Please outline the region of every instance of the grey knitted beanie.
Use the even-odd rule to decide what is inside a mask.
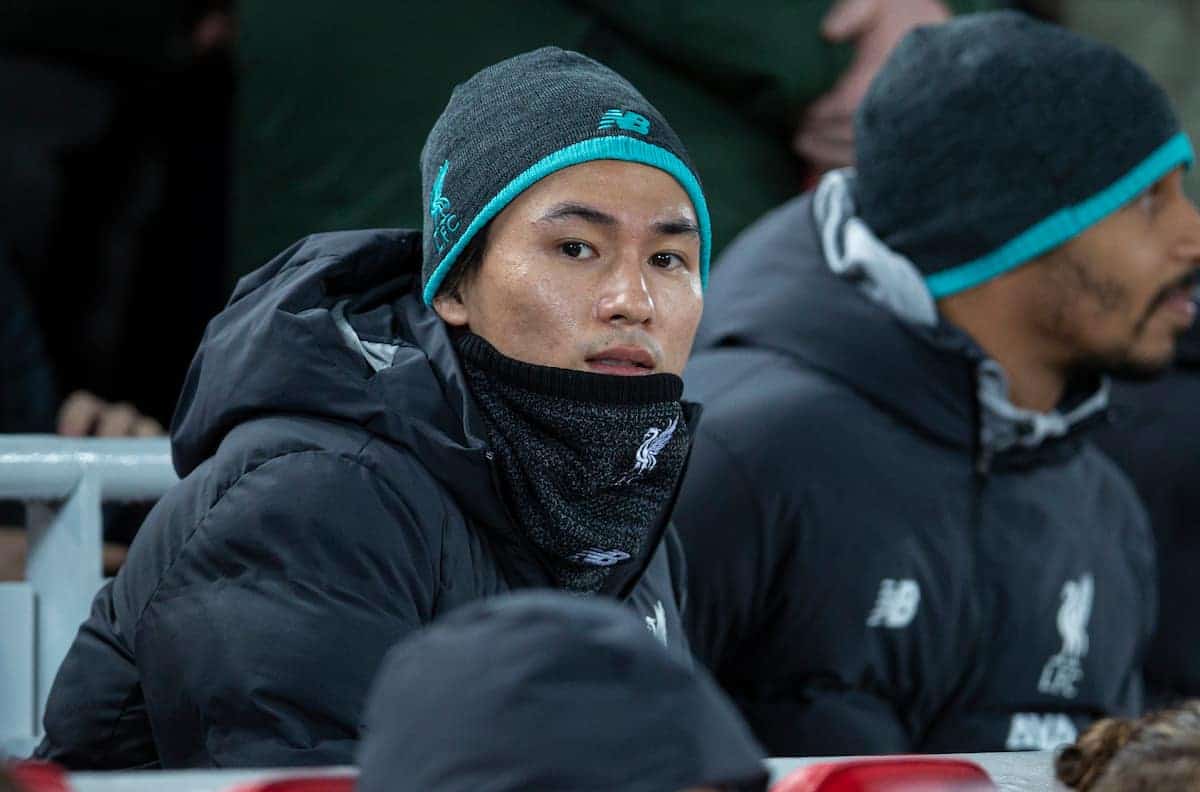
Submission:
[[[701,278],[706,284],[711,246],[710,220],[700,182],[681,142],[658,111],[625,79],[601,64],[577,53],[549,47],[517,56],[488,67],[456,87],[447,106],[429,134],[421,158],[424,204],[423,300],[429,305],[469,240],[523,191],[551,173],[588,161],[610,159],[641,163],[664,171],[676,179],[688,195],[696,212],[701,238]]]
[[[918,28],[900,43],[872,84],[857,113],[855,129],[858,176],[854,193],[863,219],[883,242],[911,260],[922,273],[935,299],[969,289],[1057,247],[1116,211],[1179,165],[1191,165],[1195,154],[1164,93],[1141,68],[1110,46],[1012,11],[963,16],[942,25]]]

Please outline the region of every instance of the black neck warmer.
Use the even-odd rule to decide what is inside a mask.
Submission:
[[[614,566],[638,558],[650,531],[672,493],[687,456],[689,437],[681,408],[682,380],[671,373],[624,377],[537,366],[506,358],[480,336],[465,334],[457,340],[461,364],[484,421],[505,488],[504,495],[523,536],[541,550],[560,588],[592,594],[600,589]]]

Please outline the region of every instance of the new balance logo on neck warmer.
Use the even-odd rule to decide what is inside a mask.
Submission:
[[[630,554],[619,550],[607,550],[599,548],[590,548],[569,556],[568,560],[588,566],[603,567],[613,566],[630,558]]]
[[[649,134],[650,128],[650,121],[645,117],[632,111],[625,111],[613,108],[603,113],[597,128],[599,130],[611,129],[613,127],[643,135]]]

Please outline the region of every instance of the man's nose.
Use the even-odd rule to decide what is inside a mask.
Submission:
[[[1187,208],[1187,224],[1184,233],[1176,245],[1174,252],[1177,258],[1190,262],[1193,266],[1200,267],[1200,211],[1194,203],[1189,200]]]
[[[642,262],[634,255],[624,255],[606,274],[597,305],[598,318],[602,321],[644,325],[655,318],[655,304]]]

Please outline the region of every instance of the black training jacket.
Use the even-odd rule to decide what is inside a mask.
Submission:
[[[1114,389],[1113,404],[1118,420],[1098,433],[1097,442],[1133,480],[1148,510],[1158,550],[1159,606],[1156,633],[1147,658],[1145,671],[1149,703],[1155,707],[1166,706],[1184,698],[1200,697],[1200,645],[1195,636],[1196,573],[1200,563],[1200,429],[1200,324],[1181,337],[1175,364],[1162,378],[1146,383],[1120,382]]]
[[[174,464],[184,480],[159,501],[139,533],[123,570],[101,590],[55,681],[45,716],[46,737],[36,754],[74,768],[327,765],[352,763],[367,688],[385,651],[401,637],[459,604],[512,589],[552,585],[543,563],[510,525],[482,428],[444,325],[418,298],[421,243],[416,233],[386,230],[309,236],[240,282],[227,308],[211,322],[189,373],[172,428]],[[663,519],[643,556],[616,568],[604,593],[629,601],[650,630],[683,658],[688,655],[680,614],[684,583],[679,543]]]
[[[1097,715],[1137,713],[1143,701],[1139,669],[1154,615],[1153,552],[1145,516],[1129,483],[1109,460],[1076,433],[1027,451],[988,458],[979,447],[975,372],[981,353],[965,335],[947,326],[923,336],[830,271],[824,259],[807,195],[792,201],[759,221],[728,249],[710,287],[697,353],[685,375],[687,396],[706,404],[675,518],[688,555],[691,645],[737,702],[772,756],[1043,749],[1068,740]]]

